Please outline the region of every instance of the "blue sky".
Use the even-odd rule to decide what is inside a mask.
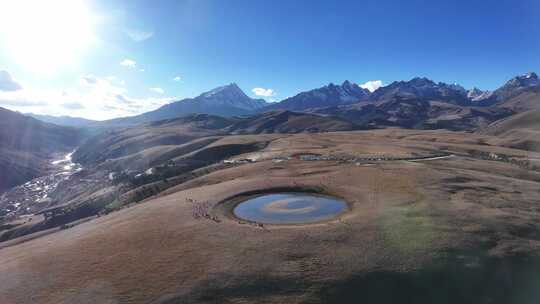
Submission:
[[[100,119],[134,114],[153,109],[173,100],[194,96],[218,86],[235,82],[251,96],[255,96],[254,89],[266,99],[280,100],[304,90],[315,88],[331,82],[340,83],[347,79],[360,84],[373,80],[388,84],[395,80],[406,80],[416,76],[424,76],[434,80],[461,84],[467,88],[477,86],[483,89],[494,89],[513,76],[530,71],[540,71],[540,2],[532,0],[516,1],[315,1],[201,0],[151,1],[57,0],[51,1],[13,0],[0,3],[0,72],[0,91],[2,81],[17,83],[21,89],[0,92],[0,105],[23,112],[30,111],[57,115],[64,114]],[[26,8],[38,5],[34,12]]]

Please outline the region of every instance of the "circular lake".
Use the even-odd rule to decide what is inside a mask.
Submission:
[[[236,217],[253,222],[272,224],[296,224],[313,223],[331,219],[347,210],[348,206],[345,201],[333,197],[306,193],[275,193],[255,197],[247,200],[240,203],[234,208],[233,212]]]

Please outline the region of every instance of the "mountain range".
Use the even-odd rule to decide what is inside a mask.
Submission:
[[[438,83],[425,78],[415,78],[409,81],[395,82],[372,93],[348,81],[340,85],[332,84],[288,98],[279,103],[267,105],[250,99],[234,84],[205,93],[194,99],[206,104],[213,102],[231,108],[230,99],[241,98],[243,103],[234,103],[237,108],[243,107],[251,115],[237,116],[220,116],[206,113],[185,115],[178,117],[145,122],[139,125],[110,131],[102,135],[91,138],[74,154],[75,161],[96,163],[109,159],[117,159],[129,154],[138,155],[138,151],[157,146],[183,145],[199,138],[210,139],[214,136],[242,134],[292,133],[311,132],[326,132],[396,127],[418,129],[446,129],[471,132],[486,130],[491,134],[505,134],[511,129],[519,129],[520,134],[531,134],[538,129],[529,117],[538,117],[537,111],[540,107],[540,86],[536,85],[537,74],[526,74],[512,79],[496,91],[486,92],[475,89],[468,91],[459,85]],[[154,117],[169,106],[134,118],[141,122]],[[536,145],[534,141],[516,143],[509,140],[508,146]],[[170,104],[173,109],[185,101]],[[526,118],[525,125],[520,124],[522,115]],[[189,100],[191,104],[197,101]],[[526,115],[518,114],[532,112]]]
[[[538,102],[534,101],[540,89],[540,81],[536,73],[528,73],[513,78],[495,91],[483,91],[477,88],[468,90],[457,84],[438,83],[426,78],[417,77],[407,81],[396,81],[371,92],[347,80],[340,85],[331,83],[322,87],[303,92],[275,103],[267,103],[262,99],[250,98],[234,83],[213,89],[194,98],[189,98],[167,104],[155,110],[135,116],[118,118],[100,122],[68,117],[32,116],[47,122],[56,123],[60,125],[102,129],[131,126],[152,121],[175,118],[193,114],[209,114],[227,117],[244,116],[278,110],[284,110],[335,115],[367,127],[375,127],[398,126],[410,128],[424,128],[477,129],[503,117],[535,107]],[[520,96],[525,100],[508,102]],[[530,96],[523,97],[524,93]]]
[[[336,85],[332,83],[326,86],[312,90],[300,93],[294,96],[277,103],[271,104],[259,110],[266,111],[279,109],[284,110],[300,111],[312,108],[335,106],[355,103],[368,100],[370,96],[369,90],[361,88],[361,87],[346,80],[342,85]]]

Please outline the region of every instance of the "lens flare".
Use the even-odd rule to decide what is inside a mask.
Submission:
[[[95,18],[91,13],[85,0],[54,0],[50,1],[30,0],[18,0],[16,1],[1,1],[0,6],[0,32],[1,46],[16,63],[32,72],[39,73],[53,73],[64,66],[76,64],[85,50],[96,40],[93,30]]]

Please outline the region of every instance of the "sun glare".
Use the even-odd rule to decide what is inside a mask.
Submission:
[[[93,31],[95,19],[90,12],[86,0],[54,0],[50,1],[36,0],[14,0],[0,2],[0,37],[2,41],[1,47],[5,48],[10,57],[18,64],[33,72],[46,73],[53,73],[58,69],[67,65],[76,64],[85,49],[96,40]]]

